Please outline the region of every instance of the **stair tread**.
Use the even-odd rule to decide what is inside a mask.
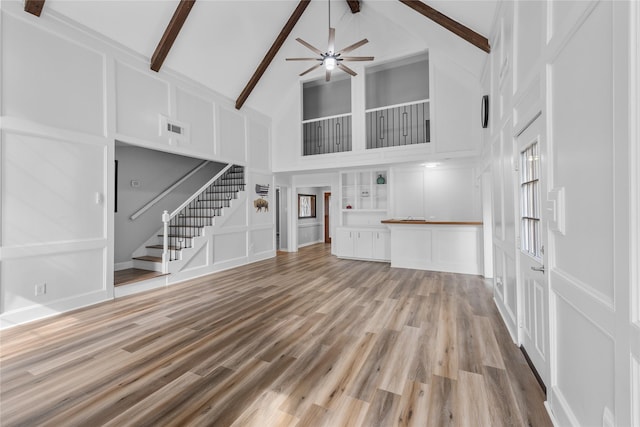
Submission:
[[[134,268],[123,270],[114,272],[114,286],[118,286],[125,285],[138,282],[155,278],[167,275],[166,273]]]
[[[134,257],[131,259],[136,260],[146,261],[155,262],[162,262],[162,257],[145,255],[145,256]]]
[[[163,245],[159,245],[152,245],[146,246],[146,248],[153,249],[159,249],[163,250],[164,249]],[[169,245],[168,248],[168,250],[180,250],[180,248],[176,246],[173,246]]]

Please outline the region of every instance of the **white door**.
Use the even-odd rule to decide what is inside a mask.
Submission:
[[[548,305],[549,283],[545,268],[545,250],[547,231],[547,223],[542,205],[542,195],[546,195],[545,163],[545,147],[540,118],[531,123],[517,138],[519,187],[519,221],[520,225],[519,252],[520,275],[519,280],[519,338],[521,344],[543,383],[549,384],[550,365],[549,360],[549,309]]]

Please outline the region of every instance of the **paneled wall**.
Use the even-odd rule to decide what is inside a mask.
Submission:
[[[464,163],[458,164],[449,162],[433,168],[426,168],[422,165],[404,166],[392,166],[389,181],[391,189],[391,201],[388,216],[392,218],[405,218],[410,217],[434,221],[481,221],[480,184],[476,177],[476,169],[474,163]]]
[[[542,152],[543,176],[548,192],[541,195],[541,216],[549,225],[543,232],[547,298],[541,301],[549,310],[548,319],[540,319],[550,339],[547,357],[539,368],[546,386],[549,409],[559,425],[613,425],[624,426],[637,424],[638,399],[632,388],[640,383],[640,371],[631,369],[638,353],[632,343],[640,338],[640,329],[631,323],[629,299],[632,287],[629,272],[639,262],[629,249],[630,214],[637,216],[637,207],[630,207],[629,168],[637,168],[637,159],[628,162],[635,147],[627,131],[637,126],[637,112],[630,111],[629,93],[639,80],[629,59],[629,52],[638,52],[640,15],[634,2],[607,2],[522,1],[501,3],[491,39],[492,51],[485,81],[491,101],[491,118],[483,156],[492,175],[494,272],[495,301],[515,342],[524,342],[522,305],[526,303],[520,271],[519,181],[517,137],[535,118],[547,148]]]
[[[49,11],[39,18],[24,12],[22,2],[3,2],[1,6],[1,44],[2,124],[0,153],[2,238],[0,256],[0,328],[113,298],[114,236],[114,148],[116,139],[134,145],[198,158],[239,164],[246,167],[250,188],[255,181],[271,183],[270,119],[247,108],[241,113],[234,110],[233,102],[194,82],[164,69],[158,74],[149,70],[148,59],[143,58]],[[274,242],[274,218],[271,213],[257,218],[248,203],[244,203],[238,216],[244,219],[217,243],[219,262],[214,258],[211,268],[193,268],[181,279],[275,255]],[[183,136],[170,135],[161,125],[164,118],[185,127]]]

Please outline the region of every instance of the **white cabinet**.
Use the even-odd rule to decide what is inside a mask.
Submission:
[[[343,228],[338,228],[336,234],[336,252],[338,257],[354,257],[355,250],[354,245],[354,233],[351,229]]]
[[[338,227],[336,235],[337,240],[336,253],[338,257],[360,259],[365,260],[390,261],[390,246],[389,231],[385,229],[349,227]]]
[[[382,231],[378,231],[372,232],[373,248],[373,259],[382,260],[390,260],[390,231],[386,230]]]
[[[354,256],[358,258],[367,259],[373,258],[373,232],[371,231],[355,230],[354,251]]]

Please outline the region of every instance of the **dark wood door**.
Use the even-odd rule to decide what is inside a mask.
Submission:
[[[325,192],[324,195],[324,243],[331,243],[331,239],[329,231],[330,229],[329,216],[330,208],[330,204],[331,192]]]

